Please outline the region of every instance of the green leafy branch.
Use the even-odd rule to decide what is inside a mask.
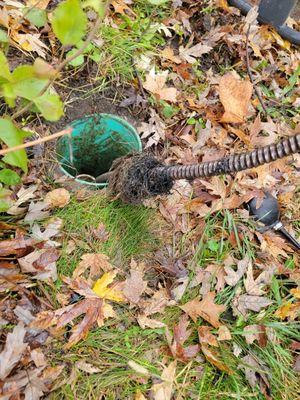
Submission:
[[[73,52],[69,55],[55,68],[40,58],[36,59],[32,65],[20,65],[11,72],[8,61],[4,53],[0,50],[0,94],[10,108],[16,107],[16,98],[21,98],[21,108],[10,117],[0,118],[0,140],[10,148],[22,145],[26,137],[31,136],[32,133],[18,127],[12,122],[27,111],[40,112],[43,117],[50,121],[57,121],[63,114],[63,104],[53,85],[66,65],[82,54],[93,40],[108,9],[110,1],[104,0],[86,0],[82,3],[78,0],[65,0],[54,10],[51,23],[54,33],[63,46],[76,46]],[[0,212],[4,210],[3,201],[3,196],[7,196],[8,191],[1,186],[1,182],[7,185],[19,183],[20,179],[17,173],[7,168],[5,164],[20,168],[26,173],[28,160],[25,150],[22,148],[4,155],[0,163]],[[85,8],[93,8],[97,13],[97,18],[85,41],[81,40],[86,35],[88,20],[85,12]]]

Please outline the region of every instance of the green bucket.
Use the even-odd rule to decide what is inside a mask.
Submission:
[[[133,126],[123,119],[111,114],[94,114],[74,121],[70,124],[73,129],[71,137],[64,136],[59,139],[56,147],[57,157],[61,171],[69,177],[74,178],[76,182],[96,188],[104,188],[108,183],[98,183],[84,179],[91,177],[96,177],[108,171],[115,159],[133,152],[142,152],[142,144],[139,135]]]

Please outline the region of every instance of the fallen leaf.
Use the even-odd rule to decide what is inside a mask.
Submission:
[[[42,231],[40,227],[37,223],[34,224],[32,228],[32,235],[36,240],[43,241],[47,241],[47,245],[55,245],[56,243],[49,240],[50,239],[56,236],[60,233],[61,230],[63,225],[63,221],[61,218],[55,217],[54,217],[47,223],[43,232]]]
[[[147,286],[147,282],[143,280],[143,272],[140,271],[135,269],[131,269],[130,272],[130,277],[125,280],[124,288],[123,289],[123,293],[124,295],[131,303],[136,304],[140,301],[140,298],[142,294],[145,290]]]
[[[27,7],[35,7],[41,9],[46,9],[50,1],[51,0],[26,0],[26,3]]]
[[[177,102],[177,89],[173,87],[166,87],[166,83],[168,75],[168,71],[164,71],[160,73],[155,74],[155,68],[154,66],[146,76],[146,80],[143,84],[143,87],[150,92],[154,94],[159,96],[159,99],[168,101],[173,102]]]
[[[273,303],[274,302],[265,297],[256,296],[244,294],[242,295],[237,295],[233,300],[234,311],[235,315],[241,315],[244,317],[248,316],[247,315],[247,310],[249,310],[257,312]]]
[[[86,253],[81,256],[81,260],[75,269],[73,273],[73,279],[82,276],[88,269],[89,271],[88,282],[92,283],[91,282],[103,272],[107,272],[112,270],[112,266],[109,261],[109,257],[104,254],[100,253]]]
[[[55,208],[57,207],[62,208],[69,203],[70,199],[70,194],[66,189],[62,188],[58,188],[51,191],[47,193],[45,197],[45,201],[51,208]]]
[[[246,272],[249,264],[251,264],[251,260],[247,254],[243,260],[239,260],[237,264],[237,269],[236,271],[228,265],[225,265],[224,269],[227,275],[224,278],[227,284],[231,286],[235,286]]]
[[[7,334],[6,342],[2,351],[0,354],[0,380],[4,380],[10,373],[13,369],[20,361],[27,347],[27,343],[24,343],[24,339],[26,332],[26,330],[21,322],[16,326],[15,326],[12,332]]]
[[[53,248],[46,249],[36,250],[24,257],[18,259],[19,264],[23,273],[31,273],[35,274],[33,278],[40,280],[47,280],[50,278],[54,281],[58,280],[57,279],[56,261],[60,258],[60,253],[57,249]]]
[[[218,330],[218,340],[220,341],[227,340],[231,340],[232,338],[231,334],[229,330],[226,325],[221,325]]]
[[[166,334],[169,347],[174,358],[176,358],[184,362],[186,362],[195,357],[199,350],[199,345],[192,345],[184,347],[184,344],[191,334],[192,330],[188,328],[189,323],[187,315],[184,315],[180,317],[178,325],[174,325],[174,333],[173,338],[170,332],[166,328]]]
[[[274,274],[275,270],[276,267],[272,266],[265,271],[263,271],[254,281],[253,274],[253,270],[252,264],[251,260],[248,266],[246,278],[244,281],[246,292],[250,295],[262,296],[265,292],[263,289],[265,285],[271,283],[272,278]]]
[[[210,291],[206,296],[204,296],[202,301],[200,301],[196,298],[190,301],[184,305],[180,307],[186,313],[192,318],[195,323],[199,316],[207,321],[217,329],[221,324],[219,321],[219,317],[221,313],[225,311],[226,306],[222,305],[218,305],[214,303],[215,293]]]
[[[83,371],[89,374],[97,373],[101,372],[101,369],[98,368],[87,362],[83,360],[82,360],[75,362],[75,367],[82,371]]]
[[[170,47],[166,47],[161,51],[160,55],[164,58],[177,64],[180,64],[181,62],[181,61],[180,57],[179,57],[174,54],[174,50]]]
[[[109,287],[109,286],[113,281],[117,273],[113,271],[109,271],[109,272],[104,273],[102,277],[96,281],[94,285],[92,291],[96,294],[101,298],[118,302],[121,302],[125,300],[123,294],[118,288],[116,285]]]
[[[180,46],[179,50],[179,54],[181,58],[185,60],[189,63],[192,64],[196,62],[197,61],[197,57],[199,57],[210,52],[212,49],[212,47],[206,44],[202,43],[199,43],[191,47],[186,47]]]
[[[33,349],[30,353],[32,359],[36,366],[36,367],[40,367],[45,366],[47,365],[47,361],[44,354],[40,348],[36,348],[38,349]]]
[[[148,123],[144,122],[142,122],[138,129],[139,134],[141,134],[141,138],[143,139],[147,139],[147,143],[145,148],[152,147],[150,146],[157,145],[160,140],[165,140],[165,131],[166,127],[165,124],[158,114],[151,107],[150,112],[151,115]]]
[[[198,333],[200,344],[208,344],[212,346],[218,347],[219,345],[219,344],[216,337],[211,333],[211,329],[213,329],[209,326],[206,326],[202,325],[198,327]]]
[[[224,362],[220,360],[220,354],[215,350],[217,349],[212,349],[206,344],[201,344],[201,349],[204,355],[207,360],[208,361],[220,370],[225,372],[229,374],[229,375],[233,374],[233,372]]]
[[[42,58],[46,58],[46,51],[44,50],[48,50],[48,47],[39,39],[40,35],[41,34],[23,33],[19,33],[16,31],[12,31],[11,34],[12,39],[20,45],[25,51],[30,52],[34,51],[35,52]]]
[[[72,327],[72,333],[67,344],[63,347],[66,349],[70,348],[81,340],[85,338],[91,328],[97,323],[99,327],[103,326],[104,320],[115,316],[113,309],[109,304],[106,304],[104,299],[94,297],[92,298],[86,298],[78,302],[59,309],[55,311],[47,311],[39,313],[34,321],[29,325],[33,328],[44,329],[48,329],[49,327],[56,326],[56,330],[58,333],[60,329],[67,325],[72,321],[84,314],[84,318]]]
[[[164,312],[166,306],[169,305],[174,305],[175,303],[174,301],[170,300],[169,294],[167,290],[163,288],[154,293],[152,297],[146,300],[141,300],[140,303],[140,307],[143,312],[144,315],[147,316],[155,314]]]
[[[102,223],[100,223],[97,228],[92,228],[90,229],[93,237],[97,240],[99,240],[103,242],[107,241],[109,237],[109,233],[107,232],[104,224]]]
[[[300,312],[300,302],[292,303],[293,302],[289,302],[285,304],[284,304],[276,310],[275,315],[276,316],[283,320],[287,318],[292,321],[296,319],[299,316]]]
[[[166,366],[163,371],[161,377],[162,382],[160,383],[155,383],[151,388],[151,392],[153,396],[154,400],[171,400],[173,391],[173,385],[175,380],[176,368],[177,363],[176,360],[170,363],[169,366]]]
[[[127,15],[127,14],[131,15],[135,15],[135,14],[131,9],[126,3],[126,1],[122,0],[114,0],[113,2],[112,0],[112,5],[114,8],[115,12],[120,14]]]
[[[293,296],[294,297],[297,299],[300,299],[300,287],[296,287],[298,288],[291,289],[290,292]]]
[[[238,369],[244,369],[245,373],[246,380],[249,382],[250,386],[254,388],[258,383],[261,389],[265,389],[261,387],[263,386],[262,385],[265,387],[270,387],[270,385],[267,378],[267,374],[262,372],[265,368],[263,364],[257,361],[259,361],[259,360],[256,356],[255,358],[251,355],[249,354],[242,358],[241,357],[242,364],[238,365]]]
[[[45,210],[48,206],[48,204],[44,201],[40,201],[42,202],[31,202],[28,208],[28,212],[24,218],[24,222],[29,223],[44,219],[48,217],[49,215],[49,211]]]
[[[132,360],[128,361],[128,366],[133,369],[133,370],[139,374],[143,375],[148,376],[150,375],[148,370],[144,367]]]
[[[248,344],[252,344],[256,339],[260,347],[265,347],[267,342],[266,328],[262,325],[254,324],[252,325],[245,326],[245,327],[243,331],[243,335],[245,336],[246,342]]]
[[[143,314],[141,314],[137,316],[137,320],[141,328],[144,329],[147,327],[151,328],[152,329],[162,328],[165,327],[165,323],[162,322],[151,318],[149,318]]]
[[[228,73],[222,77],[219,84],[219,89],[220,99],[225,111],[221,119],[222,122],[233,123],[243,123],[245,119],[248,114],[248,110],[252,94],[252,86],[251,82],[241,80],[236,74]]]
[[[36,240],[32,238],[26,238],[22,235],[19,235],[19,236],[13,239],[3,240],[0,242],[0,256],[4,256],[15,255],[18,257],[23,257],[21,256],[25,254],[36,244]]]

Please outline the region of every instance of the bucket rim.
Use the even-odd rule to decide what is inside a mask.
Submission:
[[[141,152],[142,150],[142,144],[141,139],[135,127],[123,118],[113,114],[105,113],[93,113],[95,114],[88,115],[78,119],[71,121],[68,126],[73,126],[77,123],[81,121],[87,120],[95,116],[100,116],[112,119],[119,122],[129,130],[130,130],[137,140],[138,150],[136,151]],[[108,182],[102,183],[90,182],[86,181],[76,178],[66,171],[58,160],[59,168],[62,173],[70,178],[74,181],[80,184],[88,186],[95,188],[100,189],[104,188],[108,186]],[[62,137],[57,140],[56,145],[65,138]]]

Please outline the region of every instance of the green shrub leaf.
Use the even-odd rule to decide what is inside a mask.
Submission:
[[[87,25],[87,18],[85,14],[81,8],[79,0],[66,0],[59,5],[53,12],[52,27],[55,34],[60,41],[64,45],[75,45],[78,41],[82,39],[86,31]]]
[[[56,94],[45,93],[44,95],[39,97],[34,100],[34,102],[39,111],[42,113],[43,117],[50,121],[56,121],[60,119],[64,112],[63,111],[63,104],[59,96]]]
[[[8,37],[7,33],[2,29],[0,29],[0,42],[4,43],[8,43],[9,40]]]
[[[0,139],[9,147],[17,146],[23,143],[24,138],[31,135],[33,133],[16,128],[13,123],[8,119],[0,118]],[[14,166],[19,167],[27,174],[27,156],[25,150],[21,149],[5,155],[3,159],[6,163]]]
[[[45,25],[47,21],[47,16],[46,11],[35,7],[31,8],[26,7],[23,9],[26,14],[25,18],[30,21],[31,24],[34,25],[39,28],[45,26]]]
[[[0,49],[0,78],[0,83],[8,81],[11,79],[11,74],[9,69],[9,65],[7,59],[2,51]],[[1,79],[1,78],[5,78],[3,79]]]
[[[92,8],[97,12],[100,17],[104,17],[105,16],[106,6],[107,1],[105,0],[85,0],[83,3],[83,8],[87,8],[88,7]]]
[[[6,168],[1,170],[0,171],[0,182],[1,182],[7,185],[15,185],[19,183],[20,183],[21,180],[19,176],[16,172]]]
[[[10,205],[5,201],[1,199],[0,200],[0,212],[4,212],[8,210],[10,207]]]
[[[84,62],[84,55],[82,54],[80,55],[70,62],[69,61],[69,65],[74,66],[72,67],[77,67],[83,64]],[[73,49],[67,53],[67,57],[69,57],[73,55],[77,50],[77,48],[75,48]]]

